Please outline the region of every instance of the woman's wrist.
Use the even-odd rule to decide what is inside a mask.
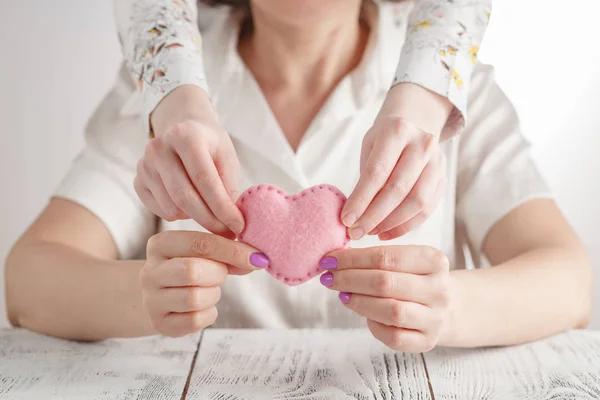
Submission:
[[[462,307],[462,302],[460,286],[460,274],[455,273],[458,271],[450,271],[448,284],[449,290],[449,305],[447,319],[438,343],[441,346],[456,346],[458,342],[459,332],[458,328],[459,324],[459,317]]]
[[[377,118],[386,117],[396,117],[406,119],[424,131],[439,136],[453,108],[452,103],[445,97],[414,83],[401,83],[392,87],[389,92]]]
[[[151,128],[155,136],[159,137],[166,132],[169,128],[178,123],[192,120],[213,123],[218,123],[218,118],[207,92],[200,87],[193,85],[183,85],[178,87],[168,94],[156,107],[150,116],[150,120]]]

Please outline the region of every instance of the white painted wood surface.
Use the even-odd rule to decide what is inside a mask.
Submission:
[[[202,334],[176,339],[158,337],[112,340],[94,343],[69,342],[17,329],[0,331],[0,399],[21,400],[71,399],[84,400],[177,399],[226,400],[249,399],[450,399],[454,400],[573,399],[600,399],[600,332],[574,331],[522,346],[480,349],[438,349],[424,355],[395,353],[379,343],[365,330],[207,330]]]
[[[424,355],[433,391],[436,400],[467,400],[471,399],[484,400],[519,400],[524,399],[541,400],[586,399],[595,400],[600,399],[600,332],[582,331],[573,331],[532,343],[513,347],[478,349],[438,349]]]
[[[425,372],[421,355],[396,353],[376,341],[367,330],[206,330],[203,336],[186,399],[249,399],[253,400],[274,399],[430,399]]]
[[[72,342],[49,337],[19,329],[13,330],[0,330],[0,399],[21,400],[87,400],[180,399],[198,343],[198,334],[179,339],[156,337],[112,340],[93,343]]]

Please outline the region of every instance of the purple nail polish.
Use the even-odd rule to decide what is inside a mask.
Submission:
[[[321,259],[319,263],[320,268],[327,270],[332,270],[337,269],[338,265],[338,261],[335,257],[327,256]]]
[[[333,284],[333,274],[329,272],[325,273],[320,276],[320,280],[321,284],[327,287],[331,287]]]
[[[347,292],[340,292],[338,296],[342,303],[347,304],[349,303],[350,299],[352,294]]]
[[[266,268],[269,264],[269,260],[267,256],[261,253],[252,253],[250,257],[250,263],[254,266],[262,268]]]

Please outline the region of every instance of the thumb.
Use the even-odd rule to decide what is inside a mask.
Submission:
[[[192,257],[206,259],[218,262],[248,271],[267,268],[269,264],[268,257],[256,249],[244,243],[232,240],[216,235],[202,232],[192,231],[168,231],[155,235],[148,243],[148,252],[151,256],[155,254],[162,259],[167,259],[179,257]]]
[[[252,272],[254,271],[237,267],[229,265],[227,265],[229,275],[246,275]]]

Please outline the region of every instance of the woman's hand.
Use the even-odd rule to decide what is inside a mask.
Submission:
[[[238,196],[237,187],[238,160],[232,143],[227,132],[221,127],[206,93],[202,89],[188,85],[179,87],[165,97],[152,114],[151,120],[156,137],[148,143],[144,157],[139,161],[134,186],[138,195],[147,208],[160,217],[168,221],[191,218],[210,231],[224,236],[233,237],[232,233],[239,234],[244,230],[244,218],[234,203]]]
[[[332,252],[321,260],[321,267],[330,270],[321,276],[321,283],[332,290],[341,291],[339,298],[346,306],[360,315],[367,318],[368,326],[374,337],[393,349],[408,352],[423,352],[431,350],[439,341],[449,316],[449,266],[447,258],[441,251],[427,246],[385,246],[363,249],[348,249]]]
[[[415,84],[408,83],[395,85],[390,91],[372,127],[367,133],[363,141],[360,164],[361,165],[360,178],[353,192],[349,197],[341,213],[343,223],[350,228],[349,233],[352,239],[357,240],[366,234],[378,234],[381,240],[389,240],[403,235],[422,224],[434,210],[441,198],[446,187],[446,161],[439,145],[439,135],[450,113],[452,106],[447,99]]]
[[[215,306],[221,295],[220,287],[229,274],[245,274],[268,266],[268,258],[251,247],[245,244],[207,233],[184,231],[167,231],[154,236],[148,241],[146,262],[140,272],[140,279],[143,303],[149,316],[152,327],[157,332],[166,336],[177,337],[193,333],[213,324],[217,317],[217,310]]]

